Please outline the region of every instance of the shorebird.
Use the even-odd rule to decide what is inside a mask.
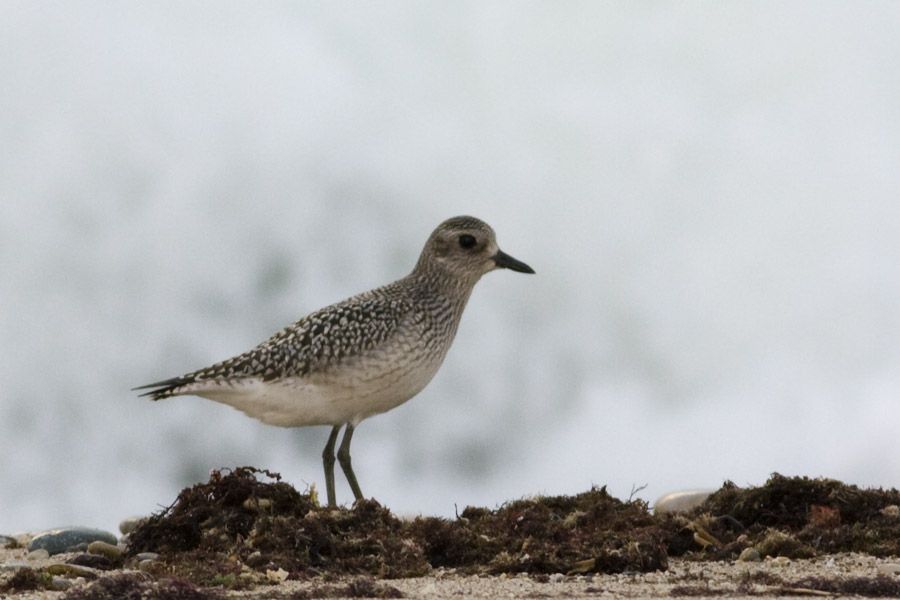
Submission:
[[[453,342],[463,310],[474,286],[484,274],[500,267],[524,273],[535,273],[529,266],[498,249],[493,229],[482,221],[466,215],[445,220],[431,233],[412,272],[404,278],[321,309],[293,323],[247,352],[188,374],[135,388],[155,400],[184,395],[195,395],[229,405],[265,423],[285,427],[328,425],[332,427],[323,455],[328,506],[336,506],[334,479],[335,445],[341,429],[345,430],[336,456],[357,501],[364,498],[351,465],[350,445],[355,428],[366,418],[393,409],[419,393],[435,375]]]

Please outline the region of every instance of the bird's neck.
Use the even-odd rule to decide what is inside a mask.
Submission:
[[[434,299],[441,299],[460,314],[465,306],[478,278],[465,279],[436,265],[420,265],[407,277],[415,282],[414,288]]]

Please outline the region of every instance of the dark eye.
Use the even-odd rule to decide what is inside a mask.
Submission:
[[[467,234],[463,234],[459,236],[459,243],[462,248],[467,249],[473,248],[476,245],[477,241],[475,237],[471,235]]]

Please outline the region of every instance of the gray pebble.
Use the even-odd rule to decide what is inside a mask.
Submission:
[[[29,552],[26,557],[29,560],[40,560],[44,559],[49,558],[50,554],[46,549],[42,548],[38,548]]]
[[[757,549],[752,547],[748,547],[743,550],[739,556],[737,560],[743,562],[752,562],[761,561],[761,557],[760,553]]]
[[[63,577],[57,576],[53,576],[50,583],[50,588],[55,591],[65,591],[72,587],[73,583],[72,580],[67,579]]]
[[[75,577],[85,577],[93,580],[97,575],[97,571],[87,567],[64,563],[49,564],[45,569],[46,572],[52,575],[63,575]]]
[[[112,560],[117,560],[121,559],[123,553],[122,549],[115,545],[99,540],[90,543],[87,548],[87,552],[91,554],[100,555],[104,556]]]
[[[156,561],[151,559],[141,560],[138,564],[138,569],[141,571],[147,571],[153,567],[156,563]]]
[[[48,530],[37,534],[28,545],[28,550],[45,549],[52,555],[64,552],[75,546],[99,540],[114,545],[118,542],[116,538],[112,533],[97,529],[77,527]]]
[[[0,564],[0,572],[17,571],[21,569],[30,567],[30,565],[23,561],[15,560],[10,560]]]
[[[156,560],[160,557],[158,553],[150,552],[142,552],[135,555],[135,560],[142,561],[149,560],[151,561]]]
[[[69,564],[88,567],[101,570],[107,570],[115,568],[121,564],[121,560],[113,560],[103,555],[97,554],[81,553],[65,561]]]

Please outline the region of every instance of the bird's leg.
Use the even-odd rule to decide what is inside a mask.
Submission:
[[[356,500],[362,500],[363,496],[351,465],[350,445],[354,428],[352,424],[347,424],[343,438],[337,454],[337,458],[352,490]]]
[[[328,505],[330,507],[336,507],[336,500],[334,476],[334,472],[335,454],[334,449],[336,441],[341,425],[337,425],[333,427],[325,447],[322,454],[324,467]]]

